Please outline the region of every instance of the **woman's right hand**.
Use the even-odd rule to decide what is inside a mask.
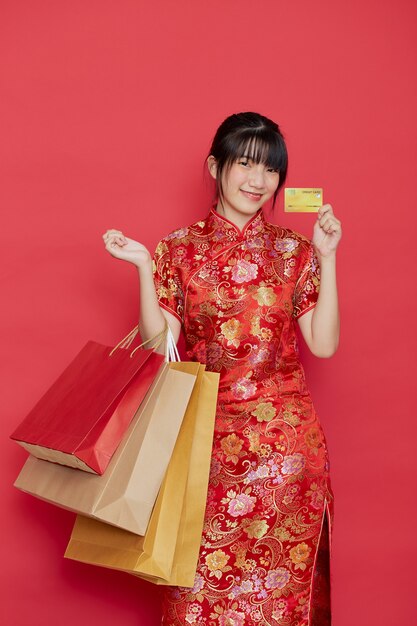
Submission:
[[[122,232],[114,229],[109,229],[103,236],[103,240],[107,251],[116,258],[130,262],[137,266],[139,268],[151,263],[152,258],[147,248],[140,243],[124,236]]]

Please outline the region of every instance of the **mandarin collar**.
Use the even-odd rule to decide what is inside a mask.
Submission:
[[[209,231],[215,236],[215,240],[224,237],[228,240],[235,241],[246,238],[263,229],[265,222],[265,218],[262,209],[259,209],[257,213],[249,220],[242,230],[232,222],[222,215],[219,214],[214,207],[212,207],[208,217]]]

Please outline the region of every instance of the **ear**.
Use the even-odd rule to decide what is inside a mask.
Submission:
[[[217,162],[214,156],[213,155],[209,155],[207,159],[207,164],[210,175],[215,179],[217,178]]]

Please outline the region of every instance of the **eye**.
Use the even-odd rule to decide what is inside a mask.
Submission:
[[[242,159],[238,161],[239,164],[245,166],[249,166],[249,161],[245,159]]]
[[[279,170],[277,169],[271,168],[267,168],[267,171],[271,173],[279,174]]]

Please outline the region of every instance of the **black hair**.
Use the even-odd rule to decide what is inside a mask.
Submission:
[[[266,117],[254,112],[245,112],[232,115],[225,119],[217,130],[212,143],[209,154],[215,158],[217,163],[216,184],[218,196],[222,198],[222,175],[228,172],[233,163],[244,156],[248,157],[257,164],[261,163],[279,172],[279,183],[273,199],[274,204],[279,190],[285,183],[288,165],[288,158],[286,146],[283,135],[278,125]]]

